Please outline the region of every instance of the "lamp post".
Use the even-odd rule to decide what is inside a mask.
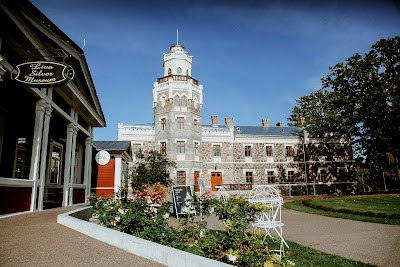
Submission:
[[[306,160],[306,152],[305,148],[306,136],[305,126],[304,128],[305,118],[303,117],[301,117],[301,121],[303,132],[303,152],[304,170],[305,177],[306,189],[306,195],[308,195],[308,179],[307,175]]]

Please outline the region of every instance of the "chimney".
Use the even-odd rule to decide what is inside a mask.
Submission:
[[[281,127],[283,126],[283,122],[279,122],[275,125]]]
[[[234,119],[232,116],[231,118],[227,117],[225,119],[225,123],[227,127],[233,127],[234,125]]]
[[[266,118],[262,119],[262,126],[265,127],[269,127],[270,125],[270,119],[264,119]]]
[[[218,115],[212,115],[211,118],[211,122],[212,122],[211,126],[214,127],[218,127]]]

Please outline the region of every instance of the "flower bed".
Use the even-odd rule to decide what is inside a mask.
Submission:
[[[268,243],[269,239],[264,240],[264,235],[257,231],[247,231],[249,224],[259,212],[265,211],[266,207],[260,204],[251,204],[242,198],[232,198],[225,202],[215,199],[210,191],[200,198],[194,197],[192,205],[197,209],[202,208],[202,213],[207,216],[212,209],[225,226],[225,230],[216,230],[208,229],[203,221],[197,221],[191,216],[181,219],[179,226],[173,227],[168,224],[164,215],[169,213],[171,203],[163,201],[164,197],[158,197],[165,191],[145,186],[140,190],[136,190],[135,194],[119,195],[113,199],[106,199],[91,195],[90,200],[92,207],[91,212],[96,217],[101,225],[164,245],[205,257],[238,266],[294,266],[293,262],[283,259],[278,255],[271,252],[272,242]]]

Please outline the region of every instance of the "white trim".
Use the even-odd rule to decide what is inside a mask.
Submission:
[[[115,162],[114,171],[114,192],[117,193],[121,187],[122,181],[122,160],[121,156],[114,155]]]
[[[7,178],[5,177],[0,177],[0,186],[21,187],[32,187],[34,186],[34,182],[33,180],[25,179]]]
[[[187,143],[187,139],[176,139],[175,138],[174,143],[183,142]]]
[[[253,174],[253,179],[256,174],[256,169],[242,169],[243,173],[244,176],[246,173],[247,172],[252,172]]]
[[[275,172],[274,173],[275,176],[278,172],[278,171],[275,167],[274,169],[265,169],[265,172],[263,173],[267,174],[268,170],[269,171]]]
[[[268,144],[264,144],[264,148],[268,147],[266,146],[272,146],[270,147],[274,148],[275,144],[274,144],[266,143]]]
[[[243,149],[245,146],[249,146],[253,147],[254,145],[255,144],[250,144],[244,143],[246,144],[242,144]]]

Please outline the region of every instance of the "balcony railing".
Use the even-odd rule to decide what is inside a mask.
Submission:
[[[157,83],[162,83],[166,82],[171,78],[175,81],[190,81],[194,84],[198,86],[199,84],[197,80],[187,75],[170,75],[168,76],[167,76],[160,78],[157,79]]]

